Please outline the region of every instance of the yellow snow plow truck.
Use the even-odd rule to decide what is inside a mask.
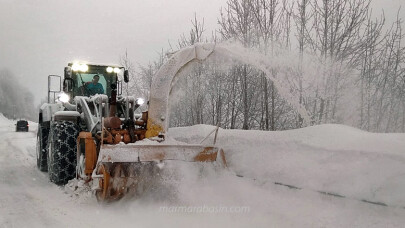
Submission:
[[[119,78],[123,78],[126,84],[129,80],[128,70],[121,66],[80,63],[69,63],[64,70],[64,77],[54,76],[48,76],[48,88],[52,84],[52,78],[57,77],[61,89],[48,89],[48,103],[44,103],[40,108],[37,138],[37,165],[40,171],[48,172],[50,181],[62,186],[75,177],[89,183],[99,201],[110,201],[117,200],[129,193],[138,193],[144,181],[151,181],[158,175],[160,164],[168,160],[178,160],[188,162],[214,162],[225,168],[226,164],[223,150],[214,146],[193,145],[164,142],[168,127],[168,99],[170,95],[173,81],[181,67],[199,56],[181,53],[172,57],[169,64],[164,65],[155,76],[152,85],[148,105],[148,111],[143,112],[141,117],[133,112],[143,103],[143,99],[122,95],[122,84]],[[192,47],[186,51],[196,53],[198,48]]]

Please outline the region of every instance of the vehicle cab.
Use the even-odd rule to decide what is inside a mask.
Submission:
[[[89,87],[93,82],[93,78],[98,75],[98,83],[101,84],[102,90],[103,92],[98,94],[104,94],[110,97],[119,89],[120,89],[118,77],[119,74],[124,74],[124,80],[128,79],[128,72],[122,66],[112,65],[86,64],[82,63],[69,63],[67,67],[65,67],[65,78],[63,84],[63,91],[68,94],[70,98],[74,98],[76,96],[90,96],[95,94],[90,91]]]

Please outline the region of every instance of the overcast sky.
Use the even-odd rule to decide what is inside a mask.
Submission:
[[[119,56],[124,54],[126,49],[131,60],[135,63],[145,64],[157,58],[159,50],[168,48],[170,41],[174,46],[181,34],[187,34],[191,26],[191,20],[196,12],[198,18],[204,17],[207,32],[214,30],[217,26],[217,20],[221,6],[225,6],[227,0],[114,0],[16,0],[0,0],[0,69],[8,68],[12,72],[28,87],[35,96],[37,102],[46,95],[47,87],[47,75],[52,74],[62,75],[64,67],[73,60],[83,60],[92,62],[111,63],[118,63]],[[390,23],[395,15],[403,0],[374,0],[373,4],[374,12],[381,12],[383,7]],[[401,17],[405,20],[405,8],[401,13]]]

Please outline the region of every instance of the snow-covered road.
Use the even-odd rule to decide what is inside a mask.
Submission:
[[[79,223],[73,216],[80,216],[81,207],[75,208],[75,204],[70,197],[59,188],[49,182],[46,174],[41,172],[36,169],[35,147],[36,139],[36,123],[30,123],[30,129],[28,133],[24,132],[15,132],[15,127],[13,122],[6,120],[0,116],[0,148],[0,227],[44,227],[67,226],[79,225],[84,226],[91,226],[92,224],[87,221],[82,219]]]
[[[49,182],[47,174],[37,170],[35,157],[36,123],[30,123],[30,133],[18,133],[14,131],[14,123],[0,116],[0,227],[163,227],[350,227],[402,227],[405,222],[405,209],[399,206],[381,206],[362,202],[358,200],[362,193],[374,200],[382,200],[391,204],[397,203],[402,204],[405,197],[397,194],[404,188],[404,157],[401,153],[403,134],[389,136],[381,135],[364,137],[371,141],[377,140],[376,144],[386,143],[390,154],[378,153],[378,145],[361,146],[338,143],[331,148],[332,142],[314,141],[311,137],[311,131],[322,131],[322,129],[298,130],[270,135],[266,133],[254,132],[220,131],[219,144],[225,147],[231,170],[215,172],[211,166],[179,163],[174,162],[166,165],[166,170],[175,167],[175,178],[167,178],[160,188],[138,200],[126,200],[108,205],[101,205],[96,202],[95,198],[85,192],[78,195]],[[170,133],[178,139],[191,142],[200,140],[212,129],[208,126],[198,126],[185,129],[173,129]],[[347,194],[349,198],[341,198],[320,194],[316,190],[339,190],[341,194]],[[343,137],[356,137],[357,132],[349,129],[334,129]],[[298,185],[303,188],[300,190],[274,184],[276,180]],[[375,191],[374,196],[365,187],[372,189],[382,183],[390,184],[389,188],[380,187],[384,191]],[[363,185],[353,181],[372,175],[377,178],[364,178]],[[295,145],[288,141],[287,137],[294,137]],[[270,156],[264,152],[270,150],[274,153]],[[354,190],[347,189],[347,185],[353,185]],[[246,177],[235,177],[236,172]],[[365,153],[372,153],[372,156],[361,156]],[[353,172],[343,170],[344,165]],[[345,184],[345,177],[349,178],[349,184]],[[349,154],[351,147],[356,152]],[[300,155],[299,150],[309,156]],[[362,143],[364,138],[355,139]],[[380,168],[372,166],[379,163]],[[383,181],[387,176],[391,180]],[[304,180],[305,175],[311,175]],[[329,147],[329,151],[322,150]]]

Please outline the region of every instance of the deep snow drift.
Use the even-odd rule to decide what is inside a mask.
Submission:
[[[284,227],[340,227],[344,226],[379,227],[399,227],[405,224],[405,150],[405,134],[375,134],[340,125],[324,125],[295,130],[280,132],[245,131],[219,129],[217,145],[224,148],[230,170],[220,170],[212,165],[180,162],[168,162],[163,168],[166,174],[163,182],[154,190],[137,200],[128,199],[109,205],[100,205],[88,192],[72,193],[68,188],[58,187],[48,181],[47,174],[37,170],[35,157],[36,123],[30,123],[30,132],[26,133],[15,132],[14,122],[6,119],[0,115],[0,227],[100,227],[123,226],[146,227],[267,227],[271,226]],[[199,125],[190,127],[169,129],[169,135],[176,140],[192,143],[199,143],[214,127],[205,125]],[[346,197],[329,196],[318,192],[327,192]],[[298,189],[275,184],[275,182],[298,187]],[[383,206],[361,201],[362,200],[389,205]],[[204,142],[212,143],[212,136]]]
[[[279,182],[307,189],[329,192],[361,200],[367,200],[405,208],[405,134],[384,134],[370,133],[354,128],[342,125],[326,124],[302,129],[279,132],[247,131],[239,130],[224,130],[220,129],[217,143],[227,152],[227,158],[230,168],[238,174],[263,181]],[[192,127],[172,129],[170,133],[175,134],[177,139],[191,143],[196,143],[214,128],[210,126],[194,126]]]

